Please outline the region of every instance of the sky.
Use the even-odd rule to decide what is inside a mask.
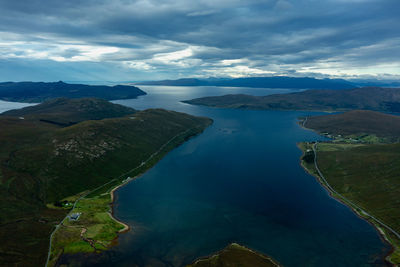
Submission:
[[[141,0],[137,1],[123,0],[0,0],[0,81],[132,81],[170,79],[189,77],[238,77],[278,75],[325,78],[365,79],[369,78],[392,80],[400,80],[400,0],[191,0]]]

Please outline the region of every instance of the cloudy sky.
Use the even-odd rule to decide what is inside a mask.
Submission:
[[[95,0],[0,0],[0,81],[16,80],[113,81],[131,81],[189,77],[228,77],[280,75],[326,77],[400,79],[400,0],[192,0]]]

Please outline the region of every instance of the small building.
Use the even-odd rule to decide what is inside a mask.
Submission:
[[[76,213],[72,213],[69,215],[68,216],[69,220],[76,221],[78,220],[81,214],[82,213],[78,212]]]

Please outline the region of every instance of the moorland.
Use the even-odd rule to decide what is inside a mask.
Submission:
[[[181,113],[159,109],[139,111],[95,98],[71,99],[64,98],[51,100],[35,106],[0,114],[0,180],[0,204],[2,212],[0,216],[0,261],[6,265],[36,266],[45,265],[49,244],[50,234],[54,231],[54,227],[62,222],[55,235],[52,248],[50,266],[60,254],[99,249],[106,249],[124,226],[110,217],[111,192],[113,188],[145,171],[152,166],[166,153],[192,136],[202,132],[212,121],[206,118],[196,117]],[[69,220],[65,216],[72,213],[82,213],[77,221]]]

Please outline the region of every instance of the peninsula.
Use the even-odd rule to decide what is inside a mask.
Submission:
[[[100,85],[70,84],[61,81],[57,82],[4,82],[0,83],[0,100],[15,102],[35,103],[39,103],[52,98],[66,97],[69,98],[76,98],[93,97],[107,100],[128,99],[136,98],[141,95],[145,95],[146,93],[140,89],[134,86],[122,85],[108,86]]]
[[[400,212],[398,208],[400,191],[400,145],[399,141],[400,117],[392,115],[369,111],[351,111],[340,114],[306,117],[300,123],[306,127],[331,138],[333,142],[311,143],[302,143],[298,146],[303,150],[302,165],[308,172],[317,177],[323,186],[329,191],[331,195],[350,207],[360,216],[372,223],[380,232],[385,239],[393,246],[392,254],[388,256],[388,260],[394,264],[400,264]]]
[[[183,101],[185,103],[196,105],[202,105],[211,107],[224,108],[252,109],[261,110],[301,110],[324,111],[343,111],[359,109],[392,112],[400,112],[400,89],[396,88],[365,87],[363,88],[355,88],[347,90],[310,90],[286,94],[276,94],[265,96],[255,96],[239,94],[235,95],[214,96],[206,97]]]
[[[203,131],[213,121],[207,118],[196,117],[181,113],[159,109],[139,111],[95,98],[71,99],[62,98],[50,100],[38,105],[5,113],[0,115],[0,182],[0,204],[2,212],[0,216],[0,232],[2,237],[0,260],[5,265],[43,266],[49,254],[48,266],[52,266],[61,254],[68,253],[101,251],[107,249],[120,231],[126,229],[124,225],[114,220],[111,215],[112,189],[131,180],[152,166],[169,151],[191,137]],[[52,247],[48,255],[50,238]]]

